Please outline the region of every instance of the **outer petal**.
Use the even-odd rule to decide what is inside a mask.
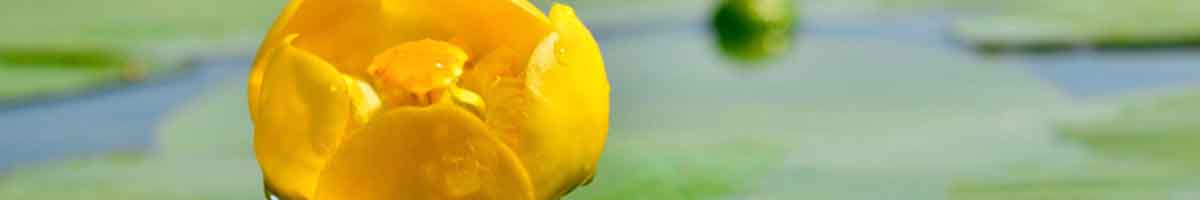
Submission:
[[[283,39],[264,63],[259,96],[251,113],[259,118],[255,121],[254,139],[256,155],[264,173],[268,188],[284,197],[302,197],[309,196],[316,182],[317,175],[322,168],[325,160],[346,130],[354,126],[354,105],[350,94],[358,90],[357,86],[330,65],[319,58],[302,50],[288,45],[294,36]]]
[[[600,50],[590,32],[578,19],[570,7],[559,4],[551,8],[550,17],[556,32],[547,37],[534,51],[526,75],[526,81],[538,101],[530,105],[530,114],[527,122],[528,135],[520,152],[534,182],[539,189],[538,196],[543,199],[561,196],[578,186],[589,182],[594,173],[608,130],[609,96],[610,90]]]
[[[283,27],[289,23],[301,1],[293,1],[285,7],[272,26],[263,42],[260,46],[251,69],[248,79],[248,97],[250,110],[256,110],[258,99],[261,92],[262,78],[263,74],[266,70],[267,64],[274,59],[276,49],[282,41],[282,37],[287,36],[283,32]],[[257,116],[252,112],[251,120],[257,120]]]
[[[355,200],[398,199],[485,199],[508,200],[533,199],[532,187],[525,171],[514,153],[495,137],[476,116],[445,101],[429,108],[401,107],[381,113],[359,132],[347,139],[331,160],[321,176],[315,199],[326,200],[351,199]]]
[[[478,55],[504,45],[526,52],[532,48],[542,36],[550,30],[547,19],[527,2],[522,0],[499,1],[445,0],[293,0],[295,11],[274,35],[300,34],[306,36],[295,41],[297,46],[310,51],[329,61],[345,73],[356,75],[365,75],[365,68],[376,54],[388,48],[404,42],[428,38],[449,41],[453,38],[466,42],[469,53]]]

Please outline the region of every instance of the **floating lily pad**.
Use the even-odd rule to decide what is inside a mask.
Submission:
[[[572,199],[629,199],[633,200],[646,199],[717,199],[752,190],[755,186],[754,181],[760,179],[779,159],[781,145],[762,141],[746,139],[716,142],[692,139],[686,139],[690,135],[673,133],[657,133],[643,132],[640,134],[618,133],[609,140],[599,168],[597,176],[592,184],[578,188],[567,198]]]
[[[1081,145],[1089,154],[1081,159],[1064,159],[1018,168],[1005,169],[1006,176],[978,177],[965,177],[956,181],[952,195],[955,200],[1020,199],[1189,199],[1200,198],[1200,163],[1196,152],[1200,152],[1200,126],[1193,122],[1200,114],[1200,93],[1190,92],[1153,98],[1122,101],[1114,112],[1103,112],[1060,125],[1058,129],[1059,135],[1063,140]]]
[[[1141,159],[1179,167],[1195,169],[1200,173],[1200,124],[1194,120],[1200,118],[1200,92],[1191,91],[1186,93],[1155,98],[1147,102],[1126,103],[1111,116],[1097,117],[1100,119],[1069,123],[1062,126],[1060,136],[1071,141],[1081,143],[1089,149],[1106,156],[1127,159]]]
[[[1047,200],[1068,199],[1122,200],[1131,199],[1191,199],[1200,198],[1200,192],[1195,191],[1200,188],[1200,178],[1196,173],[1169,169],[1143,163],[1135,163],[1116,161],[1092,161],[1094,162],[1070,164],[1057,167],[1044,167],[1036,170],[1008,171],[1007,176],[978,179],[964,179],[956,181],[951,190],[949,199],[958,200],[996,200],[1019,199],[1043,199]]]
[[[210,1],[163,0],[116,0],[112,1],[52,0],[37,1],[3,0],[0,4],[0,27],[8,27],[0,33],[0,86],[0,105],[39,100],[44,97],[68,96],[146,79],[160,78],[162,74],[181,71],[184,63],[202,48],[231,48],[223,41],[232,38],[259,37],[284,4],[285,0],[251,1],[224,0]],[[254,49],[256,42],[232,48]]]
[[[0,83],[0,102],[10,103],[29,100],[35,98],[64,93],[76,93],[82,90],[100,85],[108,85],[122,80],[122,67],[95,67],[75,68],[38,65],[28,66],[0,65]]]
[[[1135,1],[1113,0],[1051,0],[1049,1],[1017,1],[1010,4],[1021,5],[1003,9],[995,15],[969,18],[960,21],[954,29],[955,34],[960,38],[985,50],[1008,49],[1045,49],[1065,48],[1083,45],[1107,47],[1138,47],[1190,45],[1200,43],[1200,25],[1189,20],[1200,17],[1200,1],[1164,0]]]
[[[220,37],[241,32],[262,33],[287,1],[281,0],[251,1],[225,0],[199,1],[175,0],[122,0],[100,1],[72,0],[49,0],[35,1],[5,0],[0,2],[0,27],[10,27],[0,34],[0,45],[7,47],[17,46],[22,47],[125,47],[141,45],[146,42],[176,39],[183,37]]]

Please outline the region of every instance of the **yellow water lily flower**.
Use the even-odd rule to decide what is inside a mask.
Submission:
[[[248,99],[254,127],[254,146],[269,194],[286,199],[556,199],[591,180],[608,131],[609,89],[599,48],[590,33],[567,5],[554,5],[547,16],[526,0],[292,0],[273,26],[260,49],[249,78]]]

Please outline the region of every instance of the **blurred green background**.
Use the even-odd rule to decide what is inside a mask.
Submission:
[[[573,193],[568,199],[1084,199],[1200,199],[1200,81],[1200,0],[805,0],[785,2],[762,0],[699,1],[691,0],[560,0],[575,7],[601,43],[613,88],[612,128],[596,182]],[[261,199],[262,185],[251,147],[251,129],[245,106],[244,79],[256,47],[285,1],[79,0],[0,0],[0,117],[0,199]],[[722,5],[751,4],[733,15],[717,15]],[[533,0],[544,9],[551,1]]]

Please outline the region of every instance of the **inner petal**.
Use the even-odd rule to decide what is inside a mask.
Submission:
[[[416,94],[421,95],[437,89],[444,89],[453,84],[462,73],[463,64],[467,61],[468,56],[462,49],[447,42],[426,39],[418,41],[405,43],[388,49],[375,57],[367,71],[382,85],[386,87],[392,87]]]
[[[484,105],[483,99],[476,94],[466,89],[458,88],[457,83],[464,70],[464,65],[470,57],[463,49],[449,42],[427,39],[417,41],[407,42],[388,49],[376,56],[368,68],[368,72],[385,105],[396,106],[427,106],[446,98],[480,116]]]

